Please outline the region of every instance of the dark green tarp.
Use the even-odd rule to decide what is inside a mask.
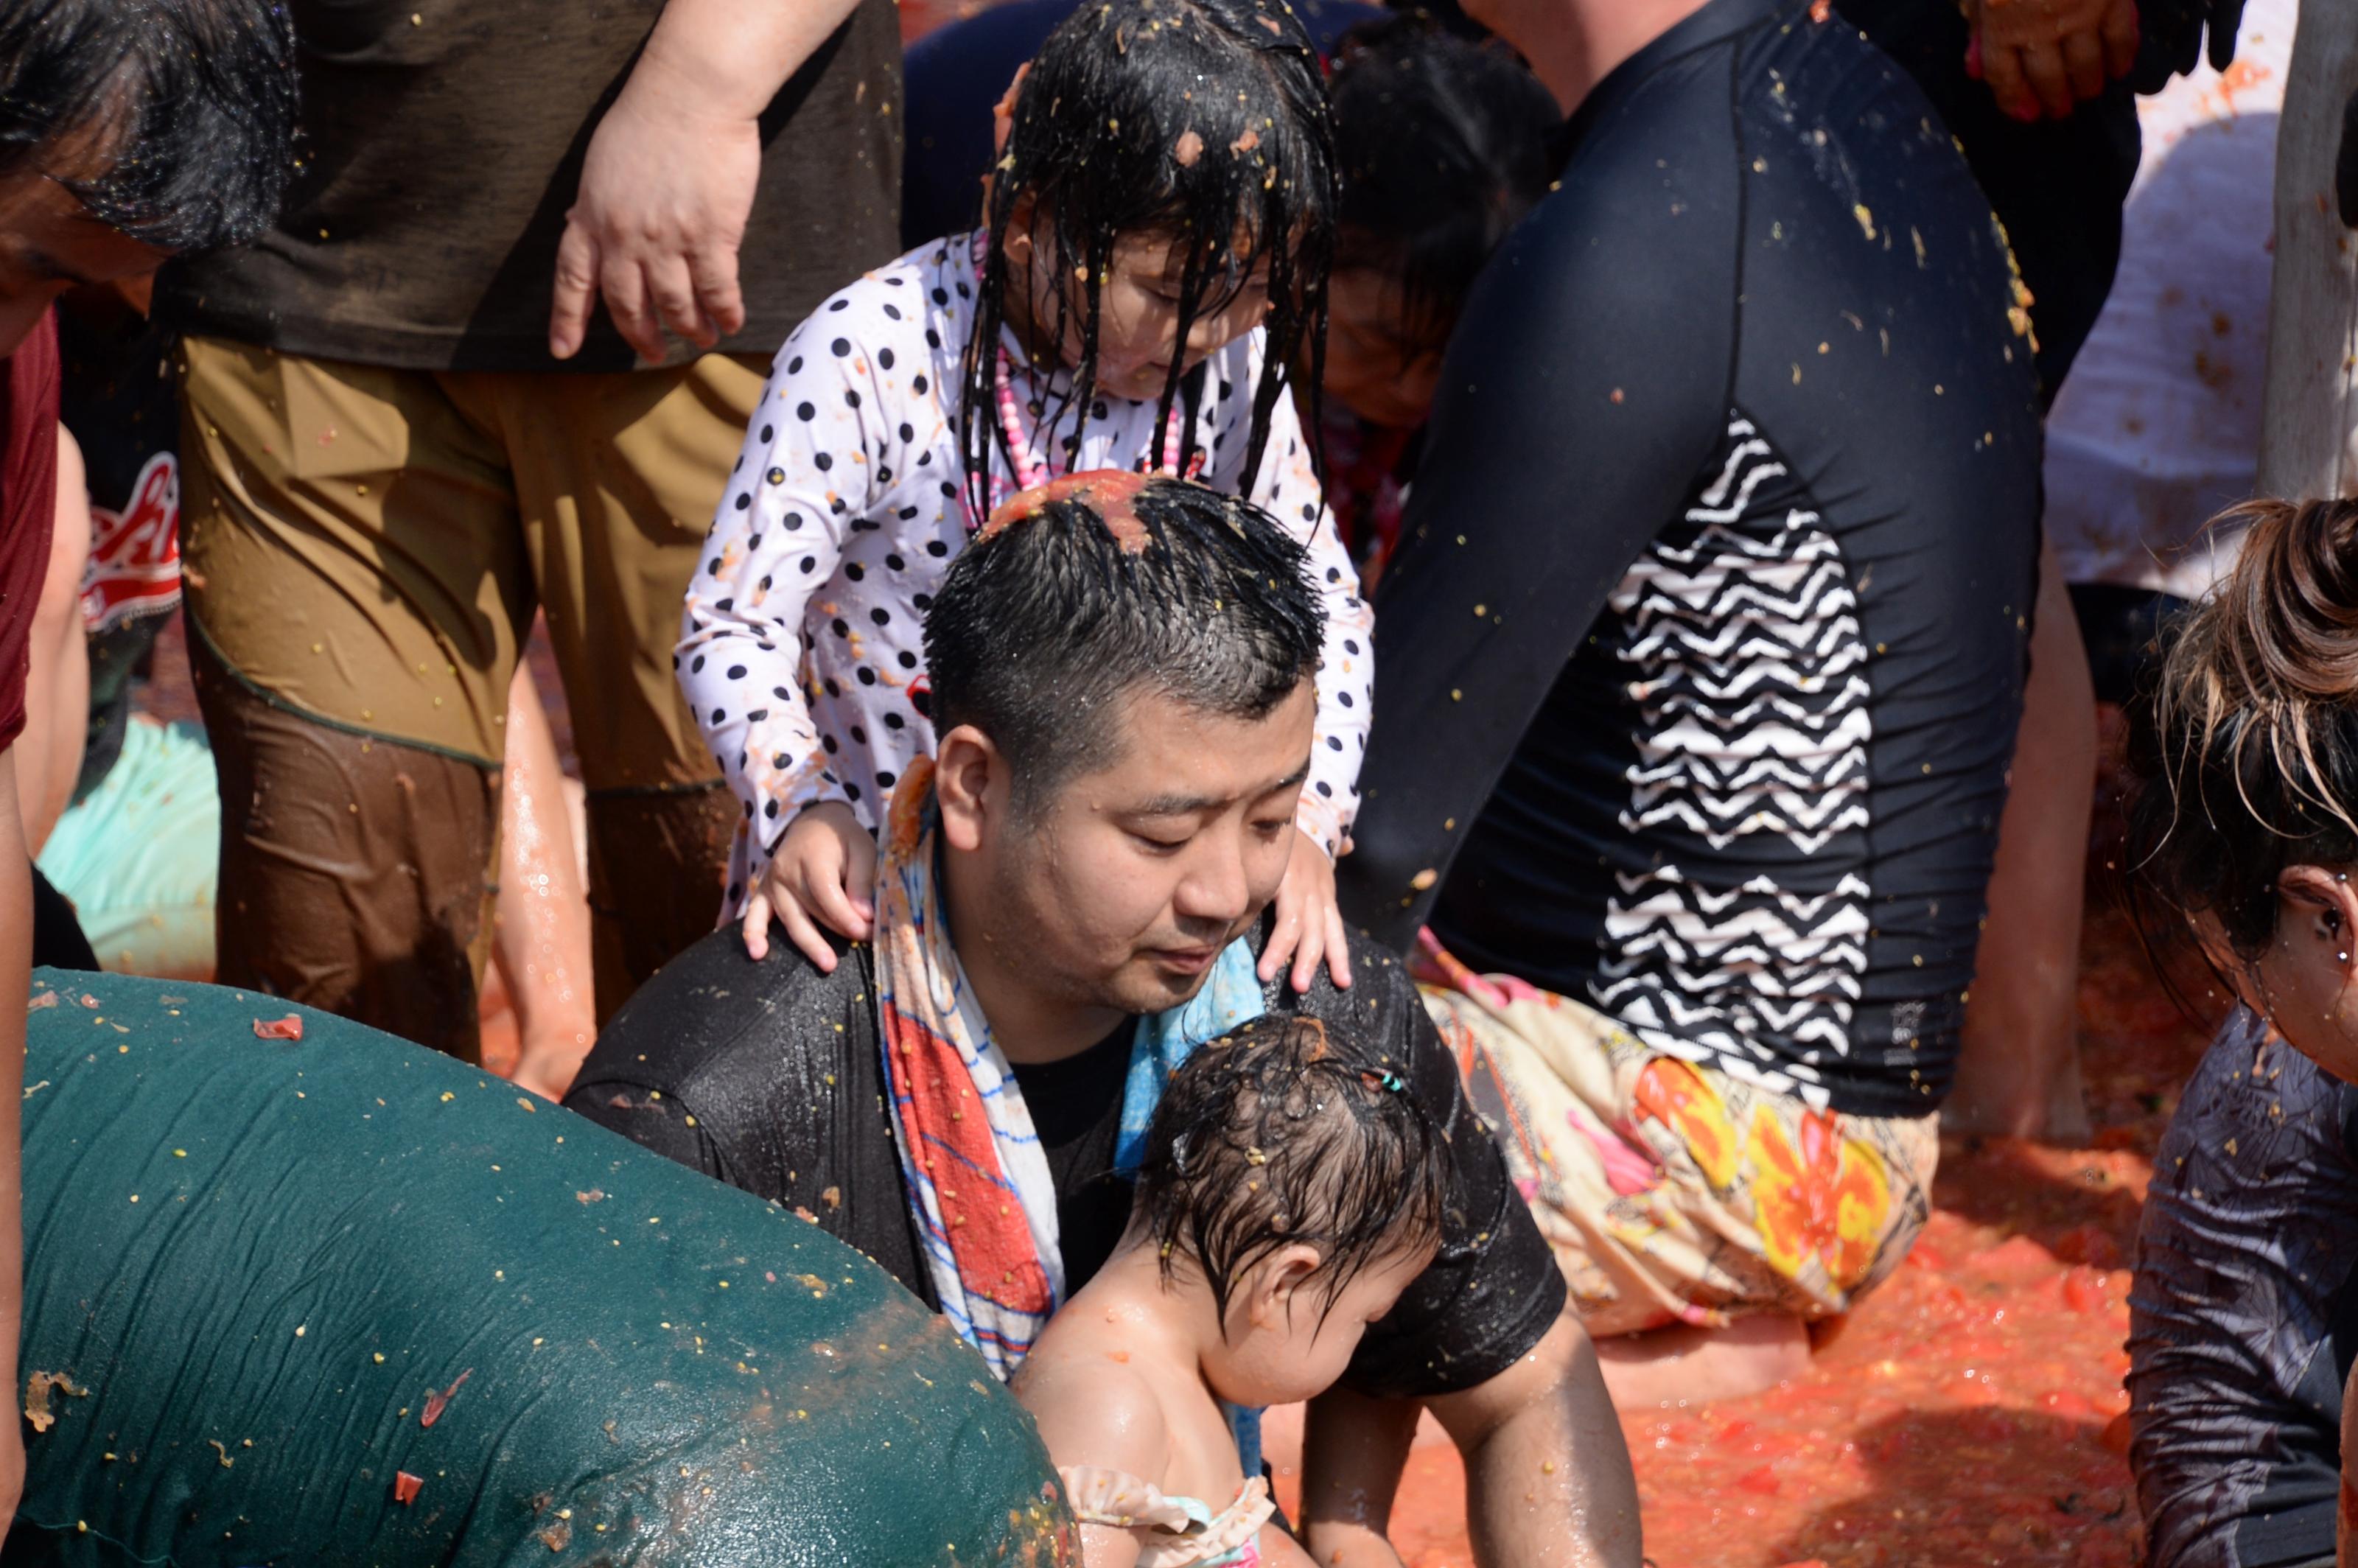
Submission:
[[[41,970],[36,978],[25,1092],[27,1281],[21,1373],[62,1375],[47,1432],[27,1431],[28,1482],[5,1562],[250,1565],[579,1564],[1053,1563],[1066,1535],[1046,1455],[1025,1416],[947,1328],[874,1266],[799,1218],[646,1152],[484,1072],[334,1018],[226,989]],[[257,1039],[254,1024],[299,1015],[300,1042]]]

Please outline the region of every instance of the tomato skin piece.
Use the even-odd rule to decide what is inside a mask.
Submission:
[[[396,1501],[405,1506],[412,1505],[422,1488],[424,1477],[406,1471],[399,1471],[396,1476],[394,1487],[394,1495]]]
[[[303,1023],[300,1015],[290,1014],[281,1019],[267,1021],[258,1019],[254,1022],[254,1033],[256,1039],[297,1042],[303,1039]]]

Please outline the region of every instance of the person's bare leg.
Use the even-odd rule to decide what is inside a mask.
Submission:
[[[2003,815],[1975,978],[1969,995],[1955,1085],[1942,1112],[1943,1128],[2079,1143],[2091,1134],[2081,1087],[2076,1036],[2076,1000],[2085,858],[2097,761],[2096,715],[2092,680],[2071,602],[2051,550],[2043,548],[2028,686],[2007,802]]]
[[[584,891],[574,819],[549,723],[528,665],[520,661],[510,687],[505,745],[493,959],[516,1017],[521,1050],[513,1081],[553,1100],[560,1099],[596,1039],[589,909]]]
[[[1701,1403],[1747,1396],[1807,1374],[1812,1346],[1807,1327],[1799,1318],[1764,1314],[1740,1318],[1725,1328],[1710,1329],[1676,1325],[1594,1341],[1603,1377],[1617,1409],[1624,1414],[1669,1403]]]
[[[92,542],[92,523],[82,458],[71,434],[59,427],[58,493],[49,560],[30,629],[24,730],[16,745],[20,808],[27,842],[36,857],[70,803],[81,771],[87,737],[89,700],[89,658],[80,599]]]

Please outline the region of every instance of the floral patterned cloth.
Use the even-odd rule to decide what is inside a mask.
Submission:
[[[1803,1102],[1652,1050],[1592,1007],[1504,976],[1476,976],[1426,935],[1416,970],[1428,1009],[1569,1283],[1575,1307],[1591,1335],[1621,1335],[1677,1322],[1715,1328],[1744,1314],[1774,1312],[1812,1320],[1842,1313],[1898,1265],[1926,1221],[1938,1152],[1937,1117],[1873,1118],[1810,1109]]]

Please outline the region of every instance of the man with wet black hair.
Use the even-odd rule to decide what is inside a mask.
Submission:
[[[1166,1076],[1195,1044],[1261,1013],[1316,1016],[1379,1042],[1453,1143],[1447,1235],[1439,1257],[1363,1343],[1343,1388],[1312,1405],[1305,1444],[1303,1526],[1320,1562],[1379,1546],[1409,1426],[1359,1421],[1366,1405],[1433,1411],[1467,1456],[1470,1517],[1485,1563],[1639,1562],[1638,1516],[1628,1458],[1585,1335],[1563,1312],[1565,1287],[1398,962],[1361,946],[1347,993],[1321,975],[1307,995],[1254,976],[1312,749],[1320,613],[1297,545],[1254,506],[1174,480],[1080,475],[1011,501],[953,565],[927,619],[925,649],[938,752],[898,782],[880,867],[876,935],[824,973],[785,942],[753,961],[732,929],[706,939],[659,973],[607,1028],[566,1103],[647,1146],[789,1207],[864,1250],[950,1320],[1001,1373],[1013,1369],[1050,1313],[1097,1271],[1120,1238],[1131,1207],[1127,1169]]]
[[[11,747],[24,728],[29,636],[57,509],[59,361],[50,304],[70,286],[140,278],[172,255],[247,241],[274,215],[291,160],[295,95],[292,35],[283,7],[260,0],[6,0],[0,4],[0,994],[26,994],[32,946],[33,892]],[[15,1388],[21,1273],[18,1102],[0,1095],[0,1384]],[[14,1513],[24,1476],[20,1425],[0,1422],[0,1517]],[[22,1077],[24,1013],[0,1005],[0,1076]]]

